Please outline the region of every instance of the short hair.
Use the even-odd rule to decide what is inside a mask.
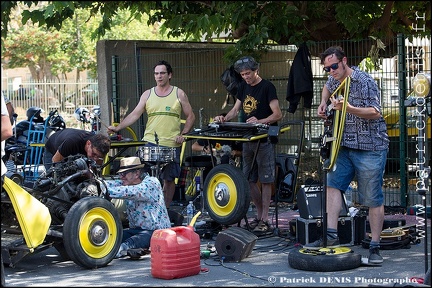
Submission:
[[[344,51],[342,47],[338,46],[333,46],[328,48],[322,53],[320,55],[321,64],[324,64],[325,58],[329,56],[334,54],[337,58],[339,60],[341,60],[346,56]]]
[[[148,176],[150,176],[149,172],[144,168],[139,168],[141,169],[136,169],[140,171],[139,177],[141,180],[141,181],[145,179]]]
[[[164,60],[160,60],[153,68],[154,70],[156,66],[163,65],[166,67],[167,71],[168,74],[172,74],[173,72],[172,66],[166,61]]]
[[[100,133],[98,133],[94,135],[88,140],[91,142],[91,145],[104,155],[105,155],[109,152],[111,144],[111,142],[108,136],[104,134]]]
[[[243,71],[243,70],[247,70],[249,69],[253,71],[255,71],[259,69],[259,64],[253,57],[249,56],[246,56],[242,57],[234,63],[234,68],[237,73],[239,73]]]

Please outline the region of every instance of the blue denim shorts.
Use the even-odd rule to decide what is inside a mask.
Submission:
[[[370,151],[360,150],[341,147],[337,158],[332,170],[327,173],[327,186],[339,189],[339,190],[344,191],[347,189],[351,182],[355,176],[358,184],[358,197],[360,204],[373,208],[383,205],[384,198],[382,189],[383,181],[383,177],[388,150]]]

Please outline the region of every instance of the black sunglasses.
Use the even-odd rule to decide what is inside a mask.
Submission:
[[[123,172],[118,173],[119,176],[122,177],[123,177],[127,174],[131,172],[137,171],[137,169],[130,169],[132,170],[128,170]]]
[[[341,61],[338,62],[333,64],[327,67],[323,67],[323,70],[326,72],[330,72],[330,69],[335,70],[339,68],[338,65]]]

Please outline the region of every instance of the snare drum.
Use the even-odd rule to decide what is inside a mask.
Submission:
[[[176,150],[175,148],[163,147],[158,147],[154,146],[152,147],[140,147],[138,151],[137,152],[139,158],[144,162],[160,162],[165,163],[169,162],[174,161],[176,154]]]

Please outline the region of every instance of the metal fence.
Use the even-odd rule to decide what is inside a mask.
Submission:
[[[414,164],[417,160],[416,145],[418,146],[418,129],[414,129],[417,121],[412,107],[405,107],[404,102],[412,93],[412,79],[419,72],[431,73],[430,61],[431,57],[430,39],[421,39],[411,42],[400,36],[394,43],[394,47],[385,47],[390,51],[398,51],[391,57],[379,59],[380,69],[370,72],[380,87],[382,106],[391,138],[390,151],[384,180],[385,206],[406,206],[421,203],[421,198],[416,191],[416,177]],[[137,47],[136,54],[126,57],[112,57],[113,94],[108,96],[113,106],[113,121],[118,122],[134,108],[143,92],[154,85],[153,66],[157,61],[164,59],[173,65],[174,72],[171,83],[185,90],[197,116],[195,127],[202,125],[211,117],[230,110],[234,102],[233,98],[228,95],[219,77],[227,67],[222,60],[224,49],[180,49],[176,52],[149,53],[144,49]],[[313,56],[311,61],[313,74],[314,94],[311,108],[305,108],[302,101],[294,113],[287,112],[289,103],[286,99],[288,76],[298,48],[291,46],[276,46],[260,60],[260,75],[275,84],[283,114],[282,121],[305,120],[305,136],[300,169],[312,178],[320,178],[319,143],[323,124],[315,114],[321,98],[321,90],[327,78],[317,56]],[[68,118],[78,106],[90,108],[99,103],[97,82],[87,81],[80,83],[23,83],[23,87],[27,89],[27,93],[23,95],[10,84],[4,92],[12,99],[16,107],[40,106],[47,111],[57,109]],[[278,153],[291,153],[296,151],[292,144],[298,143],[299,131],[290,130],[277,146]],[[357,51],[354,42],[335,41],[315,43],[311,48],[315,51],[323,51],[331,45],[350,46],[352,51]],[[137,135],[143,135],[146,119],[145,114],[135,128]],[[353,55],[348,55],[348,65],[358,64],[363,60]],[[369,47],[374,44],[372,38],[356,42],[359,48],[365,45]],[[426,153],[430,153],[430,125],[428,132]],[[128,70],[133,70],[137,78],[133,80]],[[357,200],[355,190],[352,199]],[[430,124],[430,117],[426,116],[427,122]]]
[[[395,51],[389,58],[379,57],[380,68],[370,72],[380,87],[383,112],[388,125],[391,142],[384,182],[385,206],[408,206],[421,202],[421,197],[415,190],[416,177],[414,164],[417,160],[418,129],[407,129],[416,122],[412,107],[405,107],[404,102],[412,93],[412,79],[419,72],[430,73],[430,39],[418,39],[412,43],[399,35],[392,47],[386,47],[386,54]],[[174,71],[171,83],[185,90],[196,113],[206,121],[211,117],[230,110],[234,101],[228,95],[219,77],[228,66],[221,61],[224,49],[179,49],[174,52],[170,51],[151,52],[137,45],[136,54],[122,57],[112,56],[112,81],[114,86],[110,101],[114,104],[114,120],[119,121],[123,116],[120,111],[132,110],[144,90],[154,86],[153,65],[163,59],[171,63]],[[302,101],[294,113],[287,113],[289,103],[286,99],[288,76],[297,50],[290,46],[274,46],[272,50],[260,60],[260,75],[274,83],[276,87],[283,115],[282,121],[301,120],[305,121],[305,139],[300,170],[315,178],[321,178],[319,155],[320,134],[322,130],[322,122],[315,114],[321,99],[321,90],[327,78],[317,56],[313,56],[311,61],[314,83],[314,94],[311,108],[304,108]],[[322,52],[331,45],[347,46],[353,55],[348,54],[348,65],[358,65],[363,59],[354,53],[365,47],[371,47],[376,44],[374,39],[355,41],[338,41],[314,43],[310,50]],[[277,147],[278,152],[290,153],[293,149],[292,144],[298,140],[299,131],[291,131]],[[138,135],[143,135],[146,119],[144,115],[136,127]],[[430,151],[430,134],[428,134],[426,151]],[[203,120],[197,117],[196,128]],[[358,200],[355,189],[354,200]],[[430,116],[428,122],[430,126]]]
[[[94,106],[99,105],[98,80],[87,80],[79,82],[72,81],[52,82],[44,82],[26,81],[17,86],[12,79],[6,79],[7,86],[2,88],[2,92],[11,100],[18,116],[17,121],[23,120],[27,118],[25,112],[30,107],[34,106],[42,108],[44,112],[43,116],[47,116],[49,111],[56,110],[65,118],[67,127],[83,128],[82,123],[78,122],[73,115],[75,111],[78,107],[83,107],[87,108],[91,111]]]

